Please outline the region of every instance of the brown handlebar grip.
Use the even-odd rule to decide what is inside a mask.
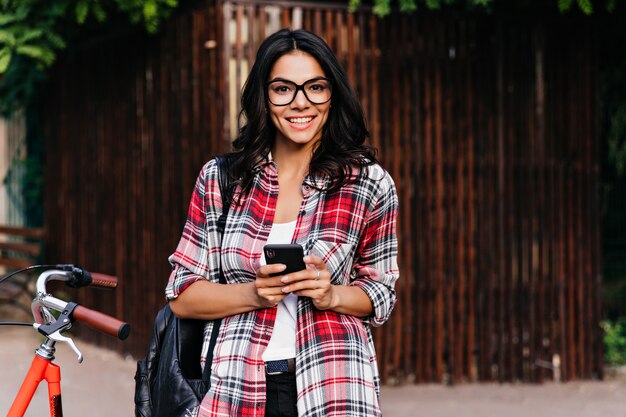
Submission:
[[[114,276],[98,273],[91,272],[90,274],[93,282],[89,285],[94,286],[108,288],[116,288],[118,283],[118,278]]]
[[[78,305],[73,311],[72,315],[76,320],[85,324],[95,329],[120,339],[121,340],[125,340],[130,333],[130,325],[106,314]]]

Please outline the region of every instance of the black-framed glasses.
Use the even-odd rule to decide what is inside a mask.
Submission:
[[[317,77],[306,81],[302,84],[297,84],[289,80],[279,79],[273,80],[266,83],[268,100],[275,106],[285,106],[291,104],[297,95],[298,91],[302,91],[309,102],[313,104],[323,104],[329,101],[332,95],[332,83],[326,77]]]

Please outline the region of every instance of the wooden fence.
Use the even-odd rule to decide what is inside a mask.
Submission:
[[[598,188],[597,103],[597,60],[593,52],[593,32],[585,22],[556,17],[541,19],[423,13],[376,18],[367,8],[350,15],[342,5],[287,2],[240,1],[204,4],[181,11],[168,22],[158,38],[126,33],[73,52],[56,68],[45,107],[47,118],[46,224],[48,257],[55,262],[76,262],[94,270],[119,275],[124,281],[115,294],[88,292],[79,296],[83,303],[118,315],[133,324],[133,337],[119,348],[136,355],[143,353],[154,314],[163,301],[163,289],[169,270],[166,260],[179,238],[195,176],[205,160],[226,149],[236,127],[238,94],[262,37],[283,26],[304,27],[322,35],[337,53],[359,93],[368,118],[372,142],[397,183],[401,205],[399,230],[401,279],[398,283],[399,303],[389,323],[375,332],[383,380],[388,382],[533,381],[602,377]],[[110,343],[91,333],[84,335],[103,343]]]

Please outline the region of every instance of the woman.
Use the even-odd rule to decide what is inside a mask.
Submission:
[[[397,196],[391,176],[378,165],[371,149],[363,143],[368,135],[361,106],[334,54],[321,38],[303,30],[284,30],[275,33],[262,42],[242,94],[242,129],[233,144],[236,151],[228,156],[231,201],[223,202],[219,186],[219,169],[214,159],[204,166],[196,183],[183,235],[175,253],[170,258],[173,269],[166,291],[173,312],[179,317],[208,319],[223,318],[213,356],[211,386],[198,411],[199,416],[379,416],[379,379],[373,342],[368,324],[379,326],[388,319],[396,300],[394,285],[398,277],[396,236]],[[283,275],[284,265],[266,265],[262,253],[266,243],[298,243],[304,247],[306,269]],[[222,238],[216,227],[224,204],[230,204]],[[219,284],[220,267],[228,284]]]

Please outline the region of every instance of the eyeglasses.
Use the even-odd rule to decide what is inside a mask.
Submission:
[[[297,95],[298,91],[302,91],[309,102],[313,104],[323,104],[327,102],[331,99],[332,91],[332,86],[331,81],[323,77],[318,77],[309,80],[300,85],[288,80],[279,79],[271,81],[266,84],[267,88],[267,95],[270,103],[276,106],[285,106],[291,104]]]

